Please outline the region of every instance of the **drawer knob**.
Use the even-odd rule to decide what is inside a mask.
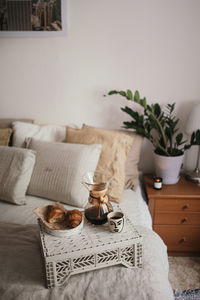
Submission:
[[[182,237],[179,242],[180,243],[182,243],[186,242],[186,238],[184,237]]]
[[[182,207],[183,210],[189,208],[189,205],[187,204]]]
[[[186,217],[182,219],[181,222],[182,223],[186,223],[188,221],[187,217]]]

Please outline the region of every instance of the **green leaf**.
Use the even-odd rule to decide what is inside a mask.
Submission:
[[[188,144],[184,145],[184,150],[187,150],[191,148],[191,144]]]
[[[138,121],[139,117],[139,116],[138,112],[133,111],[131,108],[126,106],[126,107],[120,109],[124,112],[125,112],[131,116],[134,120]]]
[[[144,119],[143,115],[139,115],[139,121],[142,125],[144,120]]]
[[[179,121],[179,119],[176,119],[174,122],[174,123],[173,127],[174,125],[174,129],[177,125]]]
[[[159,117],[161,113],[161,109],[159,104],[157,102],[154,106],[154,113],[156,117]]]
[[[157,123],[153,116],[151,115],[153,114],[149,115],[150,126],[155,129],[157,129],[158,128]]]
[[[186,140],[182,141],[179,145],[179,146],[184,144],[188,141]]]
[[[140,96],[138,91],[136,90],[135,94],[134,95],[134,100],[136,103],[140,103]]]
[[[174,110],[175,108],[175,104],[174,102],[171,106],[171,112],[170,110],[171,114]]]
[[[183,135],[184,134],[180,133],[176,136],[176,141],[179,146],[182,140],[183,136]]]
[[[171,113],[173,112],[175,107],[175,103],[171,104],[167,104],[167,109],[169,110],[169,114],[173,114]]]
[[[192,133],[190,141],[191,146],[194,145],[200,145],[200,129],[196,130],[198,131]]]
[[[165,133],[168,139],[172,138],[171,137],[171,131],[169,127],[166,127],[165,129]]]
[[[126,92],[124,91],[120,91],[119,94],[124,97],[126,97]]]
[[[140,100],[140,104],[145,108],[147,108],[146,100],[145,96],[144,98]]]
[[[133,99],[133,95],[131,90],[128,89],[127,92],[127,98],[128,100],[132,100]]]
[[[131,121],[132,122],[124,121],[123,123],[125,126],[125,128],[130,129],[136,129],[138,126],[135,122]]]
[[[192,146],[194,144],[195,138],[195,132],[193,132],[191,136],[190,143]]]
[[[196,137],[197,145],[200,145],[200,130],[197,130],[196,133]]]
[[[141,135],[145,137],[147,137],[147,135],[144,128],[138,128],[137,126],[136,131],[139,135]]]
[[[118,91],[116,90],[112,90],[108,92],[108,95],[118,94]]]

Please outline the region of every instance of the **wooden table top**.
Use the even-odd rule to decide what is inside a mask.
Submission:
[[[157,190],[153,188],[153,178],[152,174],[144,174],[144,179],[146,187],[147,192],[149,197],[160,198],[160,197],[165,198],[173,197],[177,198],[181,198],[189,196],[191,198],[199,198],[200,200],[200,185],[196,183],[190,181],[186,179],[181,175],[179,180],[177,184],[171,184],[169,185],[163,184],[161,190]]]

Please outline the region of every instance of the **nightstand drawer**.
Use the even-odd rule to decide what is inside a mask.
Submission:
[[[168,251],[200,251],[200,226],[184,226],[175,225],[177,226],[169,225],[154,225],[154,230],[161,236],[168,248]]]
[[[196,212],[190,213],[186,212],[180,213],[175,213],[177,212],[171,213],[159,212],[158,214],[156,211],[154,218],[154,224],[173,225],[200,225],[200,213],[194,213]]]
[[[155,190],[153,187],[153,178],[152,174],[144,174],[144,180],[148,202],[148,206],[153,222],[153,228],[164,240],[168,248],[168,252],[171,255],[182,255],[193,256],[200,255],[200,185],[187,180],[181,175],[179,180],[176,184],[166,185],[164,183],[161,190]]]
[[[200,198],[199,200],[191,199],[169,199],[156,199],[155,204],[155,208],[156,212],[159,211],[189,211],[200,212]]]

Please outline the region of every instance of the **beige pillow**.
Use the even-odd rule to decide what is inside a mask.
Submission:
[[[84,207],[88,200],[88,190],[82,185],[82,179],[86,172],[91,171],[95,171],[98,162],[102,147],[101,145],[80,145],[42,141],[31,138],[27,148],[37,151],[36,162],[30,182],[27,193],[33,195],[65,203],[73,206]]]
[[[1,146],[0,149],[0,200],[20,205],[22,205],[26,203],[25,195],[32,173],[35,162],[35,152],[31,151],[32,150],[23,149],[12,147]]]
[[[4,129],[0,129],[0,146],[8,146],[9,144],[10,138],[12,133],[12,129],[8,128]]]
[[[115,130],[131,136],[134,138],[132,145],[127,157],[125,168],[125,183],[124,187],[125,189],[129,189],[136,190],[137,187],[139,182],[139,173],[138,166],[140,158],[141,149],[142,147],[143,137],[137,134],[135,131],[129,130],[123,129],[125,130]],[[94,127],[83,124],[82,128],[87,127],[94,128]]]
[[[127,157],[127,159],[125,167],[125,184],[124,188],[127,189],[137,190],[135,189],[137,188],[139,181],[139,173],[138,166],[140,158],[141,149],[142,147],[143,137],[139,135],[135,132],[129,132],[129,133],[134,139],[133,143]]]
[[[109,172],[113,175],[111,182],[109,186],[108,192],[111,201],[120,202],[120,201],[124,187],[125,177],[125,165],[128,153],[130,149],[134,139],[129,135],[111,130],[101,129],[89,127],[85,127],[81,129],[74,129],[67,126],[67,131],[66,142],[70,143],[85,144],[102,144],[102,150],[96,171],[103,172]]]

